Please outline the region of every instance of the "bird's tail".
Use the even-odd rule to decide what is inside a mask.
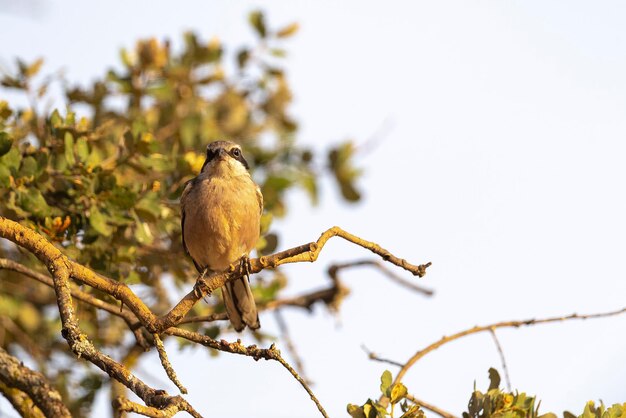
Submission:
[[[229,319],[236,331],[242,331],[246,325],[253,329],[258,329],[260,326],[256,304],[250,288],[248,277],[244,277],[227,283],[222,287],[223,298]]]

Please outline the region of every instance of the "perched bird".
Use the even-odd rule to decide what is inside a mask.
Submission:
[[[206,147],[206,159],[199,175],[187,183],[181,197],[183,247],[191,257],[197,270],[202,273],[207,267],[210,272],[217,272],[225,270],[233,263],[239,260],[245,260],[256,244],[260,234],[260,219],[263,208],[263,197],[259,188],[252,179],[248,171],[249,166],[243,155],[239,145],[226,141],[215,141]],[[247,324],[252,330],[260,327],[257,309],[249,284],[248,276],[226,283],[222,290],[226,311],[233,326],[237,331],[243,330]]]

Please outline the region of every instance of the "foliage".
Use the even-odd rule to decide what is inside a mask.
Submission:
[[[468,411],[462,413],[462,418],[557,418],[557,414],[551,413],[539,414],[540,403],[535,398],[524,393],[503,391],[500,387],[501,379],[497,369],[489,368],[489,375],[490,382],[487,392],[483,393],[475,388],[470,397],[468,404]],[[425,414],[418,404],[414,402],[405,385],[399,382],[393,383],[392,374],[386,369],[381,376],[380,390],[382,395],[378,401],[368,400],[361,406],[348,403],[347,410],[350,416],[354,418],[377,418],[394,417],[394,406],[399,403],[403,413],[399,418],[423,418]],[[626,404],[615,404],[607,409],[602,403],[596,408],[594,401],[589,401],[586,405],[582,414],[577,418],[626,418]],[[565,411],[563,414],[564,418],[576,418],[575,414]]]
[[[297,23],[275,30],[269,28],[262,13],[253,11],[248,18],[257,36],[257,46],[241,48],[231,55],[236,64],[228,65],[226,48],[217,38],[206,42],[193,33],[186,33],[181,49],[155,39],[140,40],[132,50],[121,50],[121,65],[88,86],[72,86],[66,81],[40,75],[43,59],[28,64],[18,59],[16,74],[5,74],[0,82],[5,88],[23,93],[29,104],[22,107],[0,102],[0,215],[19,221],[44,234],[73,259],[123,283],[144,285],[143,294],[154,312],[164,312],[172,303],[164,289],[168,280],[187,290],[196,275],[190,260],[184,257],[181,242],[178,200],[185,182],[197,174],[203,162],[205,144],[218,139],[234,139],[243,146],[257,182],[261,185],[266,204],[262,224],[265,237],[258,242],[258,250],[271,253],[278,244],[278,234],[270,228],[272,218],[287,215],[286,193],[295,188],[305,189],[313,203],[317,202],[320,175],[328,174],[336,179],[343,197],[350,202],[360,198],[354,183],[360,173],[352,167],[353,149],[350,143],[338,144],[322,159],[317,151],[298,145],[296,138],[298,124],[287,110],[293,97],[281,62],[283,41],[297,31]],[[102,382],[100,373],[77,372],[59,332],[60,328],[53,291],[35,282],[26,282],[17,275],[0,270],[0,315],[10,322],[0,342],[8,350],[20,346],[74,403],[72,411],[77,417],[85,414]],[[128,330],[122,321],[98,314],[93,307],[79,306],[81,324],[98,346],[130,352]],[[255,283],[255,292],[262,302],[274,299],[287,280],[279,271]],[[36,266],[29,257],[2,242],[0,255],[30,266]],[[194,314],[205,315],[223,309],[213,297],[209,304],[197,304]],[[217,336],[222,329],[213,325],[191,324],[189,328]],[[49,93],[60,80],[63,97],[52,97]],[[44,106],[51,100],[65,104],[51,111]]]
[[[392,374],[386,369],[381,376],[380,390],[382,395],[380,401],[375,401],[368,399],[361,407],[353,404],[348,404],[347,410],[351,417],[356,418],[383,418],[387,416],[394,417],[394,408],[396,404],[400,405],[402,412],[401,418],[424,418],[424,413],[420,407],[414,404],[410,405],[406,399],[407,393],[407,389],[404,384],[400,383],[392,384]]]

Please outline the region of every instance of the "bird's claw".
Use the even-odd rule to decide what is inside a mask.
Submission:
[[[249,280],[251,269],[251,264],[249,256],[245,255],[241,257],[240,262],[240,269],[242,273],[242,276],[245,276]]]

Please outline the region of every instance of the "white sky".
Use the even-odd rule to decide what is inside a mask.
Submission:
[[[263,3],[272,27],[298,20],[303,29],[289,44],[288,74],[296,96],[293,112],[302,125],[299,139],[320,149],[337,140],[352,138],[363,144],[383,127],[389,126],[378,148],[359,157],[366,174],[361,183],[367,197],[356,207],[341,203],[332,184],[326,182],[321,207],[311,209],[304,195],[294,194],[289,218],[279,224],[283,248],[311,241],[333,224],[380,244],[409,261],[435,263],[421,283],[437,290],[432,299],[411,294],[366,268],[344,274],[352,290],[337,320],[318,307],[313,316],[291,311],[286,317],[317,395],[332,416],[347,416],[344,406],[378,396],[379,376],[387,366],[369,361],[361,349],[361,343],[383,356],[402,361],[440,337],[475,325],[504,320],[612,310],[626,305],[623,257],[626,249],[626,200],[624,192],[626,144],[626,5],[617,1],[567,1],[456,1],[384,2],[272,1]],[[0,60],[6,66],[15,55],[27,58],[46,57],[48,70],[64,67],[70,80],[87,81],[118,62],[118,48],[132,46],[138,37],[155,36],[178,40],[184,29],[193,29],[207,38],[216,34],[230,46],[251,39],[245,15],[260,2],[182,2],[110,0],[104,3],[69,1],[31,2],[21,8],[4,0],[0,4],[0,35],[4,40]],[[543,412],[570,410],[578,415],[588,399],[602,399],[607,404],[626,401],[624,316],[615,318],[498,331],[514,388],[539,395]],[[175,344],[169,344],[172,363],[191,394],[186,398],[208,417],[316,417],[319,413],[300,386],[277,364],[226,355],[212,359],[201,349],[175,354]],[[464,410],[475,380],[485,390],[488,367],[502,367],[490,335],[480,334],[447,345],[421,360],[404,379],[412,394],[457,414]],[[289,266],[295,292],[324,285],[327,264],[369,256],[365,251],[340,242],[331,242],[316,265]],[[136,373],[147,381],[175,392],[152,353]],[[260,317],[265,330],[276,331],[272,314]],[[101,399],[96,417],[107,417],[106,399]],[[26,10],[38,3],[38,13]]]

